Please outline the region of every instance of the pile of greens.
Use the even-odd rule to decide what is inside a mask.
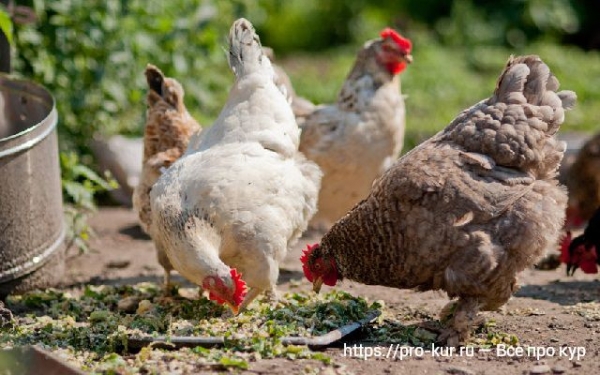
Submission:
[[[90,372],[110,372],[127,373],[168,371],[174,360],[181,366],[191,366],[190,372],[208,368],[215,369],[232,367],[247,368],[249,361],[273,357],[318,359],[328,363],[329,358],[320,353],[313,353],[306,346],[282,345],[281,338],[288,336],[318,336],[355,321],[365,318],[370,312],[382,308],[378,303],[371,303],[341,291],[334,291],[323,295],[296,293],[286,293],[275,303],[263,298],[254,302],[250,309],[234,317],[228,315],[224,308],[203,297],[186,298],[175,288],[171,297],[164,296],[159,286],[153,283],[143,283],[133,286],[87,286],[83,289],[70,292],[55,290],[35,291],[19,296],[9,296],[5,305],[15,314],[12,324],[0,329],[0,349],[33,344],[40,345],[57,353],[76,366]],[[220,348],[187,348],[171,351],[147,347],[136,353],[128,345],[128,338],[147,335],[225,337],[225,345]]]

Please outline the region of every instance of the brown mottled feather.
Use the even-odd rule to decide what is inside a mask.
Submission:
[[[331,254],[335,259],[341,276],[360,282],[401,288],[438,289],[446,291],[450,297],[459,297],[457,309],[470,316],[478,309],[496,309],[505,303],[515,289],[517,272],[533,265],[546,248],[556,242],[564,220],[564,210],[567,199],[565,189],[556,181],[556,172],[564,151],[564,143],[555,141],[554,134],[564,119],[563,106],[572,107],[576,95],[568,90],[557,94],[558,82],[538,56],[510,58],[500,77],[493,95],[461,113],[448,127],[401,158],[375,183],[369,196],[332,227],[323,239],[317,256]],[[453,327],[463,340],[468,334],[468,328],[455,319]]]
[[[134,189],[133,200],[134,209],[138,212],[140,225],[146,233],[151,234],[151,211],[149,194],[153,186],[160,176],[163,169],[171,166],[184,152],[192,135],[202,128],[188,112],[183,101],[184,93],[182,86],[175,79],[164,77],[163,73],[156,67],[149,64],[145,72],[149,89],[147,96],[147,116],[144,134],[144,152],[142,164],[142,173],[139,185]],[[167,272],[172,268],[162,249],[157,248],[159,260]]]
[[[580,218],[586,221],[590,219],[598,207],[600,207],[600,132],[585,143],[576,158],[568,173],[567,185],[569,193],[569,206],[575,208]]]

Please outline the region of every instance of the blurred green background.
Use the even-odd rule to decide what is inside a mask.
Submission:
[[[333,101],[362,43],[377,36],[379,30],[388,25],[396,28],[414,41],[414,63],[403,75],[403,91],[407,96],[408,132],[416,135],[411,142],[444,126],[462,109],[489,95],[497,75],[510,54],[538,53],[548,62],[565,87],[577,91],[580,99],[576,110],[570,114],[565,129],[593,130],[600,114],[600,75],[600,23],[594,22],[594,15],[600,14],[600,2],[593,0],[459,0],[447,1],[425,0],[336,1],[330,0],[170,0],[28,0],[15,3],[33,7],[38,18],[35,23],[15,26],[14,72],[42,83],[55,94],[61,119],[60,133],[62,150],[76,150],[90,164],[88,142],[94,133],[141,135],[143,130],[145,103],[145,82],[143,71],[146,63],[153,63],[182,82],[186,92],[186,103],[197,118],[206,126],[215,118],[224,102],[233,80],[225,59],[226,35],[232,21],[241,16],[251,19],[265,44],[274,48],[278,62],[287,69],[299,94],[319,103]]]
[[[186,92],[186,104],[196,118],[205,126],[211,125],[225,101],[234,77],[227,67],[225,49],[228,30],[233,20],[242,16],[252,20],[264,43],[275,50],[277,62],[287,70],[298,93],[317,103],[334,101],[359,47],[364,41],[377,37],[382,27],[392,26],[414,41],[414,62],[402,76],[402,89],[407,98],[407,150],[424,137],[442,128],[463,109],[490,95],[498,74],[510,54],[538,54],[549,64],[565,88],[575,90],[579,98],[578,107],[569,114],[564,130],[595,131],[600,114],[600,24],[593,18],[600,13],[600,2],[596,0],[457,0],[447,1],[425,0],[336,1],[330,0],[169,0],[23,0],[15,3],[32,7],[38,19],[32,24],[15,24],[13,52],[13,73],[44,84],[55,95],[60,116],[60,142],[62,150],[75,151],[85,164],[93,165],[88,143],[95,133],[141,135],[143,131],[146,87],[143,71],[147,63],[153,63],[182,83]]]

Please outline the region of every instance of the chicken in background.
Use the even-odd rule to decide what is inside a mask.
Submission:
[[[333,226],[318,245],[309,246],[301,259],[304,273],[317,293],[323,283],[332,286],[345,278],[367,284],[422,290],[444,290],[452,300],[441,312],[441,319],[445,326],[437,339],[451,346],[467,341],[472,327],[480,321],[478,310],[495,310],[505,304],[517,288],[516,274],[533,264],[546,248],[556,244],[564,219],[567,200],[566,189],[557,182],[556,173],[566,145],[554,137],[564,119],[564,111],[574,106],[576,95],[571,91],[557,91],[559,82],[538,56],[509,58],[492,96],[464,111],[443,130],[402,157],[374,184],[370,195]]]
[[[291,81],[284,69],[274,63],[274,52],[272,48],[263,46],[263,53],[270,59],[275,75],[275,83],[282,91],[287,98],[292,108],[294,114],[299,125],[303,122],[306,116],[314,111],[315,105],[307,99],[302,97],[298,96],[294,89]]]
[[[573,164],[568,172],[566,181],[569,194],[569,201],[567,209],[567,217],[565,226],[568,230],[574,227],[580,227],[592,217],[596,208],[600,206],[600,133],[599,133],[586,142],[578,154]]]
[[[334,105],[320,106],[303,120],[300,148],[307,158],[316,162],[324,173],[318,201],[318,212],[310,223],[311,227],[325,229],[339,219],[357,203],[367,196],[374,180],[384,172],[399,155],[403,145],[405,126],[405,111],[404,100],[400,90],[400,75],[412,60],[411,53],[412,43],[392,29],[387,28],[381,32],[380,38],[366,42],[357,55],[356,61],[343,86]]]
[[[234,22],[229,35],[229,64],[236,77],[227,102],[214,124],[193,140],[184,156],[162,175],[150,193],[154,240],[163,244],[172,265],[183,277],[209,291],[209,299],[228,306],[235,313],[244,308],[264,290],[274,294],[279,272],[279,264],[284,258],[289,247],[293,245],[305,229],[316,208],[321,172],[316,164],[307,160],[298,152],[299,130],[287,99],[274,83],[274,72],[269,60],[262,52],[259,38],[250,22],[243,18]]]
[[[589,274],[597,274],[600,263],[600,258],[597,256],[600,249],[600,205],[594,213],[588,223],[583,233],[573,239],[570,231],[567,231],[565,236],[562,241],[561,246],[561,261],[567,265],[566,271],[568,276],[572,276],[577,269],[581,268],[584,273]]]
[[[184,91],[180,83],[172,78],[165,77],[161,71],[155,66],[148,64],[145,73],[149,89],[147,96],[147,116],[144,134],[144,149],[140,181],[133,193],[133,205],[138,214],[140,225],[144,232],[152,236],[151,231],[152,221],[150,199],[150,191],[163,172],[173,164],[184,152],[192,135],[200,131],[201,127],[188,112],[184,103]],[[160,243],[155,242],[158,260],[165,272],[165,290],[169,292],[170,280],[170,274],[173,269]]]

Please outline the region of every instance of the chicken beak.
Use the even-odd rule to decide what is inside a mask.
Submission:
[[[227,305],[230,309],[234,315],[235,316],[237,316],[238,315],[240,311],[239,310],[239,306],[234,305],[230,303],[227,303]]]
[[[321,289],[323,282],[323,278],[321,277],[317,277],[313,282],[313,291],[317,293],[319,293]]]
[[[403,56],[404,61],[409,64],[413,62],[413,58],[411,54],[407,54]]]
[[[567,265],[567,276],[573,276],[578,267],[576,264],[570,263],[568,264]]]

